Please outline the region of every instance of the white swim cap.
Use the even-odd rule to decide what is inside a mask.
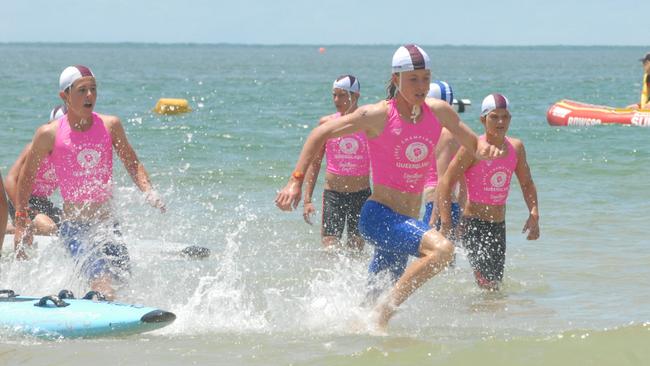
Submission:
[[[509,102],[507,98],[501,94],[495,93],[485,97],[482,103],[481,110],[481,116],[485,116],[490,112],[495,109],[501,108],[508,109],[509,107]]]
[[[412,44],[410,44],[399,47],[392,57],[392,72],[397,73],[421,69],[430,70],[430,61],[429,57],[423,49],[416,45]]]
[[[67,109],[66,109],[65,105],[58,105],[52,109],[50,113],[50,120],[53,120],[58,119],[67,113]]]
[[[351,75],[343,75],[336,79],[333,84],[333,89],[338,88],[353,93],[360,93],[360,84],[357,78]]]
[[[76,65],[74,66],[70,66],[63,70],[60,76],[59,83],[60,91],[64,91],[70,87],[75,81],[83,77],[90,76],[95,77],[91,70],[87,67],[82,65]]]
[[[453,96],[453,91],[451,86],[447,82],[443,81],[435,81],[430,84],[430,88],[427,96],[433,98],[439,99],[445,101],[449,104],[452,105],[454,97]]]

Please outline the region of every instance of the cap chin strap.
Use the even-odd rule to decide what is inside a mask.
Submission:
[[[420,106],[413,104],[405,95],[401,90],[402,81],[401,76],[401,72],[399,75],[399,83],[397,87],[397,92],[401,94],[404,99],[406,100],[409,105],[412,105],[411,115],[410,117],[413,123],[415,123],[421,112],[421,110]]]
[[[352,96],[351,98],[352,93],[350,91],[346,91],[348,92],[348,95],[349,105],[344,114],[348,114],[353,105],[352,100]]]

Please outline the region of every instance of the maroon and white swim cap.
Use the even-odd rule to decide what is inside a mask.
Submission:
[[[501,94],[497,93],[486,96],[482,102],[481,109],[481,117],[486,115],[493,110],[498,108],[509,109],[509,102],[507,98]]]
[[[75,81],[83,77],[90,76],[95,77],[91,70],[87,67],[82,65],[76,65],[74,66],[70,66],[64,69],[60,76],[59,83],[60,91],[64,91],[70,87]]]
[[[352,93],[360,93],[360,84],[357,78],[351,75],[343,75],[336,79],[333,84],[333,89],[336,88],[340,89],[345,90]]]
[[[397,73],[421,69],[430,70],[430,61],[429,57],[423,49],[416,45],[412,44],[400,46],[394,54],[392,60],[392,72]]]

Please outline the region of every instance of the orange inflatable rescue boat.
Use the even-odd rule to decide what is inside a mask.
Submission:
[[[568,100],[561,100],[550,107],[547,112],[547,120],[550,125],[555,126],[585,126],[615,124],[622,125],[629,125],[646,127],[650,127],[650,109],[640,109],[618,108],[590,104]]]

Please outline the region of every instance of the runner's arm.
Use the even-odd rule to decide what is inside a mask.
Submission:
[[[428,103],[432,110],[438,118],[443,127],[447,128],[452,134],[457,141],[469,151],[475,152],[476,156],[482,159],[492,159],[502,155],[503,151],[485,141],[479,141],[476,134],[465,124],[461,121],[458,115],[448,103],[433,99],[427,99]]]
[[[118,156],[122,162],[131,178],[136,185],[145,195],[147,202],[154,207],[159,209],[165,213],[166,208],[164,203],[157,193],[153,188],[144,166],[139,159],[135,151],[128,140],[124,129],[118,117],[111,116],[105,119],[109,122],[109,129],[111,134],[112,142]]]
[[[300,201],[302,193],[302,186],[306,171],[314,158],[322,149],[327,139],[348,135],[359,131],[363,131],[369,136],[376,136],[383,128],[386,116],[386,110],[385,103],[380,102],[378,104],[361,107],[354,112],[317,127],[310,133],[303,147],[295,167],[294,172],[285,186],[277,195],[275,201],[276,206],[284,211],[295,209]]]
[[[20,173],[25,161],[27,155],[31,147],[31,143],[28,143],[22,151],[17,159],[9,170],[6,177],[4,181],[4,186],[9,200],[10,200],[14,203],[18,201],[18,181]]]
[[[513,139],[513,145],[517,151],[518,159],[517,166],[515,170],[515,173],[520,184],[524,199],[528,208],[529,215],[522,231],[523,233],[528,232],[527,239],[530,240],[534,240],[538,239],[540,235],[539,224],[539,214],[537,190],[530,171],[530,168],[527,162],[525,149],[523,143]]]
[[[31,223],[28,212],[29,205],[29,201],[33,187],[34,180],[41,162],[52,149],[54,145],[56,131],[56,127],[52,125],[42,125],[36,132],[26,155],[25,160],[19,174],[16,192],[16,200],[14,204],[16,215],[14,222],[15,229],[14,238],[14,243],[17,259],[28,259],[23,248],[23,243],[31,243],[32,238]]]
[[[304,204],[311,203],[314,189],[317,181],[322,164],[322,160],[325,154],[325,145],[323,145],[320,151],[312,161],[307,170],[305,174],[305,181],[306,185],[305,190],[305,195],[303,200]],[[331,119],[331,116],[327,116],[320,119],[319,126]]]
[[[315,209],[313,203],[313,193],[320,171],[325,150],[324,145],[319,154],[315,157],[307,170],[305,177],[306,182],[305,193],[303,200],[303,217],[306,223],[312,224],[311,220],[311,216],[315,213]]]
[[[440,214],[441,226],[440,230],[443,235],[447,236],[451,233],[452,223],[451,207],[452,201],[452,187],[462,178],[464,173],[474,162],[474,155],[467,149],[462,146],[442,177],[439,177],[437,189],[437,202]]]

